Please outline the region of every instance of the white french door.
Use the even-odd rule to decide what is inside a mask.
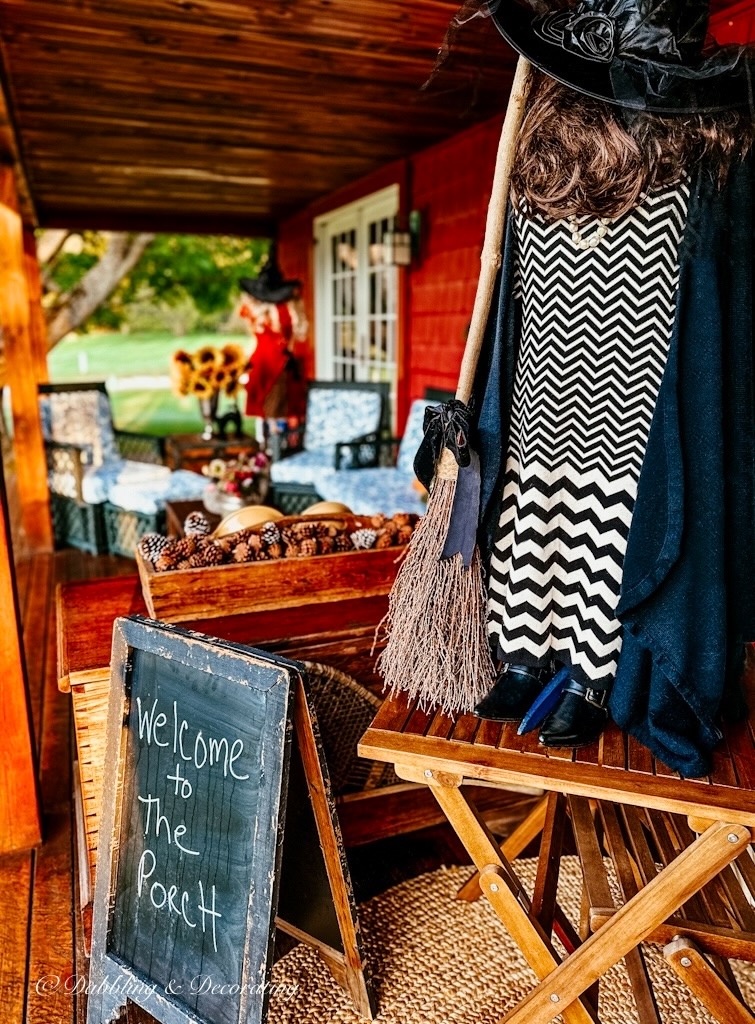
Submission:
[[[389,382],[392,396],[391,408],[395,409],[395,392],[397,373],[398,270],[384,263],[382,239],[385,233],[393,231],[399,207],[399,189],[396,185],[315,219],[314,225],[317,248],[315,287],[316,349],[316,371],[318,379],[352,381]]]

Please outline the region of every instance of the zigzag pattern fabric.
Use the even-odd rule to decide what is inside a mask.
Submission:
[[[576,233],[571,223],[514,213],[518,248],[516,290],[522,302],[522,333],[515,384],[501,514],[489,575],[489,631],[505,663],[544,666],[553,660],[571,667],[573,676],[592,686],[610,686],[617,668],[622,635],[615,611],[621,588],[623,562],[641,467],[673,330],[679,273],[679,249],[686,219],[690,187],[686,182],[650,193],[638,207],[612,223],[597,245],[581,249],[577,241],[590,238],[600,222],[582,217]]]

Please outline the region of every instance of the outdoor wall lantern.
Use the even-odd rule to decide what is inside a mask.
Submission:
[[[389,232],[385,232],[382,237],[383,257],[383,264],[389,266],[410,266],[412,259],[412,240],[410,232],[394,230]]]

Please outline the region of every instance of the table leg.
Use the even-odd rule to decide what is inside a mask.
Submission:
[[[508,861],[514,861],[532,841],[543,831],[548,805],[548,797],[544,796],[533,809],[509,836],[501,846],[501,852]],[[479,871],[475,873],[458,891],[457,898],[473,902],[483,894],[480,886]]]
[[[680,938],[667,945],[664,949],[664,957],[676,973],[703,1004],[711,1015],[722,1024],[755,1024],[755,1017],[749,1010],[734,994],[692,941],[685,938]]]
[[[750,831],[743,826],[717,822],[663,870],[607,922],[562,963],[504,1018],[506,1024],[547,1024],[559,1013],[565,1014],[566,1008],[620,959],[637,945],[693,895],[741,853],[751,840]]]
[[[528,899],[508,860],[502,855],[499,845],[475,809],[461,789],[462,778],[434,774],[426,775],[424,771],[397,764],[396,769],[400,777],[427,784],[480,872],[480,885],[489,901],[537,976],[543,980],[556,970],[560,962],[549,938],[538,921],[530,916]],[[571,1005],[562,1010],[565,1024],[599,1024],[597,1015],[592,1006],[578,995]]]

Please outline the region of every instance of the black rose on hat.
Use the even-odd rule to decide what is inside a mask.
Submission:
[[[499,0],[491,15],[504,37],[539,69],[579,91],[629,108],[667,114],[710,112],[749,105],[751,95],[751,55],[744,47],[706,48],[710,0],[586,0],[543,13],[540,0]]]

